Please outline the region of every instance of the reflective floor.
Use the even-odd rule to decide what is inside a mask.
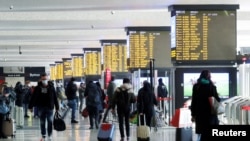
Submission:
[[[88,118],[83,118],[78,112],[77,115],[79,122],[78,124],[71,124],[70,119],[71,111],[68,111],[67,116],[66,114],[65,120],[67,128],[65,131],[58,132],[54,130],[53,131],[53,136],[52,141],[97,141],[97,135],[98,131],[97,129],[89,130],[89,122]],[[39,120],[40,119],[29,116],[31,117],[25,119],[25,125],[23,129],[17,129],[15,138],[1,139],[0,140],[21,141],[40,141],[41,137],[39,124]],[[151,131],[150,141],[175,141],[175,129],[176,128],[167,126],[165,127],[158,128],[158,131]],[[131,125],[131,134],[130,141],[136,141],[136,127],[135,125]],[[120,139],[120,135],[118,126],[117,122],[113,122],[116,124],[115,133],[113,140],[115,141],[119,141]],[[193,139],[194,141],[196,137],[193,133]]]

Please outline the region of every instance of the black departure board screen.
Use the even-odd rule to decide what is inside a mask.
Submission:
[[[68,78],[72,77],[72,59],[70,58],[65,58],[61,59],[63,60],[63,76],[64,78]]]
[[[82,77],[83,75],[83,54],[71,54],[72,58],[72,69],[73,77]]]
[[[103,43],[103,63],[104,69],[108,68],[112,71],[110,72],[126,72],[128,71],[127,66],[127,47],[126,42],[122,44],[120,43]]]
[[[85,75],[101,75],[101,52],[97,51],[93,51],[91,52],[87,52],[84,54],[84,58],[85,64],[84,63],[85,71]]]
[[[212,10],[198,11],[192,10],[188,11],[180,10],[172,11],[171,16],[171,58],[174,63],[186,63],[190,62],[194,64],[197,63],[213,63],[215,64],[220,62],[228,64],[234,64],[236,60],[236,10]]]
[[[170,39],[170,27],[147,27],[143,28],[133,28],[128,30],[129,42],[129,57],[130,59],[129,68],[149,68],[149,65],[150,59],[155,59],[155,68],[162,68],[171,66],[170,47],[171,44]]]

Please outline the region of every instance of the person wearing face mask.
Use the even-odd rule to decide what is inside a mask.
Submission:
[[[44,141],[46,137],[46,121],[47,123],[47,133],[50,140],[52,137],[52,133],[53,129],[52,124],[54,108],[55,108],[57,112],[59,109],[59,104],[56,93],[55,88],[52,82],[48,81],[48,77],[47,74],[42,74],[41,77],[40,81],[39,81],[37,86],[34,89],[31,99],[29,103],[29,108],[32,113],[32,111],[33,107],[37,107],[38,112],[40,120],[40,126],[42,137],[40,141]]]

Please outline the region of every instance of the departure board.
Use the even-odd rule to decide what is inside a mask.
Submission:
[[[155,68],[159,68],[170,67],[172,66],[170,52],[171,52],[170,48],[171,44],[170,39],[170,27],[146,27],[142,28],[137,27],[133,28],[128,28],[128,33],[129,39],[128,37],[129,43],[129,57],[130,59],[129,68],[149,68],[149,64],[151,58],[155,60]]]
[[[83,75],[83,54],[73,54],[71,55],[72,57],[72,67],[73,77],[82,77]]]
[[[62,80],[63,78],[63,62],[59,61],[61,62],[57,61],[59,62],[55,62],[56,66],[56,80]]]
[[[50,80],[56,80],[56,68],[55,64],[50,64]]]
[[[85,70],[85,74],[88,75],[101,75],[101,52],[93,51],[91,52],[87,52],[84,54],[84,58],[85,64],[84,63]]]
[[[127,49],[126,42],[122,44],[120,43],[103,43],[103,61],[104,69],[108,68],[112,71],[110,72],[127,72]]]
[[[63,76],[64,78],[68,78],[72,77],[72,59],[70,58],[63,58]]]
[[[198,63],[211,63],[215,64],[217,63],[224,62],[227,64],[234,64],[236,60],[236,10],[206,10],[202,11],[194,10],[185,11],[181,10],[172,11],[171,16],[171,58],[174,63],[189,63],[193,64]]]

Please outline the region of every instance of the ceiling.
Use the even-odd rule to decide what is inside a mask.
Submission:
[[[101,47],[100,40],[121,39],[126,39],[125,27],[130,26],[170,26],[170,14],[168,11],[168,6],[174,4],[241,4],[237,14],[237,47],[250,47],[250,8],[250,1],[246,0],[171,0],[105,0],[105,3],[98,0],[23,0],[0,0],[0,66],[43,66],[48,67],[56,61],[62,61],[62,58],[67,58],[71,57],[71,53],[82,53],[82,48],[97,47]],[[18,52],[20,47],[21,54]]]

